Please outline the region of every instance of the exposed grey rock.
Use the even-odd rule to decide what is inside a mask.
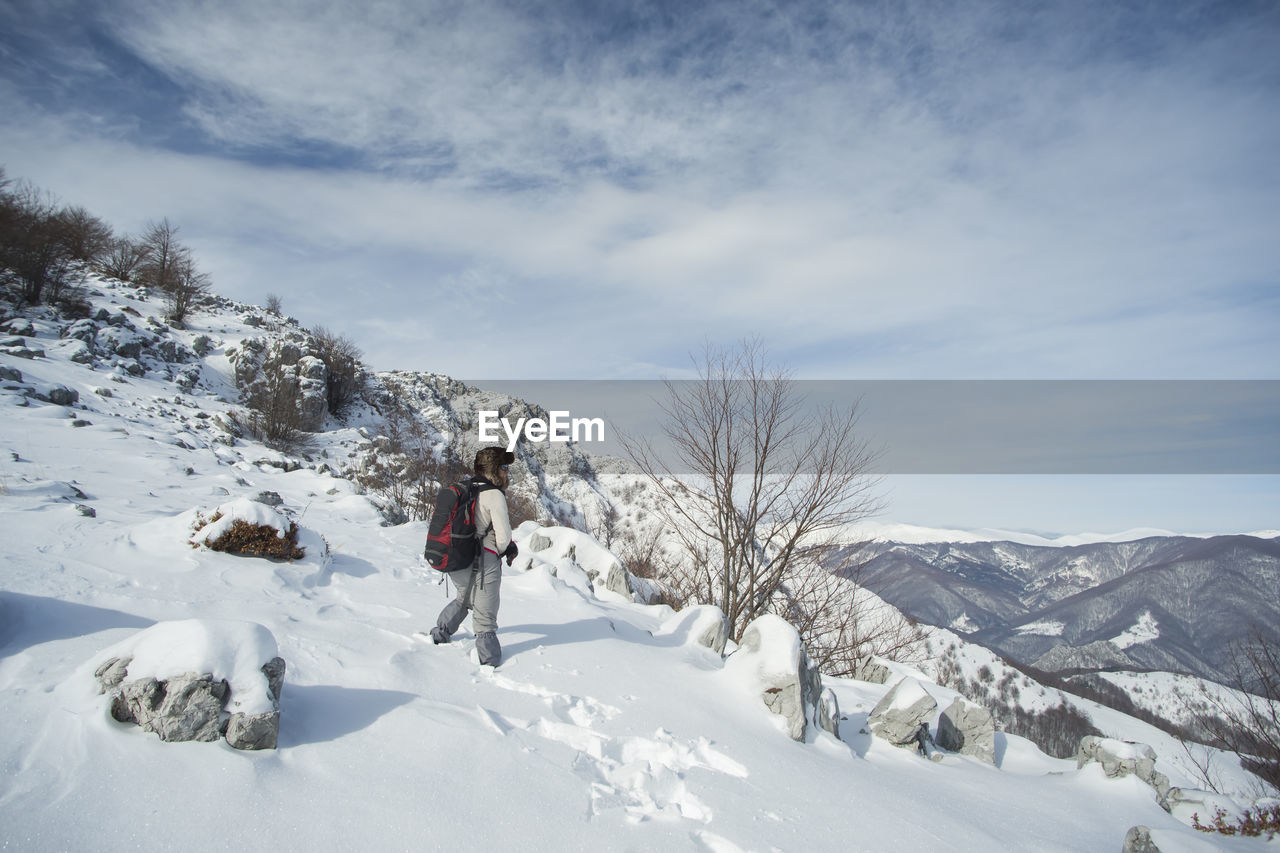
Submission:
[[[76,341],[66,348],[69,360],[75,363],[82,364],[91,364],[95,361],[93,348],[88,344],[81,341]]]
[[[56,385],[35,393],[36,398],[55,405],[68,406],[75,404],[79,399],[78,391],[62,385]]]
[[[82,319],[74,322],[65,329],[62,334],[62,338],[68,338],[75,339],[90,345],[94,342],[99,326],[94,320],[88,319]]]
[[[868,718],[868,727],[873,734],[896,746],[918,749],[922,754],[926,754],[931,740],[927,724],[937,709],[936,701],[915,678],[903,678],[896,683],[874,708]]]
[[[119,686],[127,674],[127,669],[133,658],[111,658],[103,663],[95,672],[95,676],[98,680],[101,688],[100,692],[105,693]]]
[[[1170,787],[1159,802],[1162,808],[1184,823],[1189,823],[1194,815],[1203,824],[1209,824],[1213,822],[1219,809],[1229,813],[1234,810],[1235,804],[1230,797],[1201,789]]]
[[[208,335],[201,334],[196,336],[192,342],[192,346],[197,356],[203,357],[209,354],[213,350],[214,346],[213,342]]]
[[[258,327],[262,326],[263,322],[262,318],[255,315],[247,315],[242,318],[242,323],[248,326],[254,327]]]
[[[552,541],[538,532],[528,538],[528,548],[532,551],[536,552],[544,550],[552,546]]]
[[[145,375],[146,371],[145,367],[136,359],[130,358],[123,358],[116,361],[116,366],[130,375],[137,377],[141,377]]]
[[[273,749],[277,745],[280,715],[279,707],[286,666],[283,658],[275,657],[260,668],[268,681],[268,688],[273,707],[270,711],[257,714],[237,712],[228,715],[226,709],[231,697],[229,684],[222,680],[215,681],[209,674],[189,673],[162,681],[146,678],[124,683],[131,658],[111,658],[94,671],[103,693],[112,693],[111,714],[117,721],[135,723],[146,731],[154,732],[165,742],[196,741],[211,742],[225,735],[229,744],[237,749]]]
[[[226,731],[226,738],[229,745],[235,748],[245,750],[275,749],[277,745],[280,714],[279,710],[255,715],[235,712],[229,718]]]
[[[852,678],[872,683],[882,684],[887,682],[890,671],[886,665],[876,662],[875,657],[869,656],[856,661]]]
[[[365,496],[377,510],[382,520],[378,523],[383,527],[396,526],[408,523],[409,518],[403,507],[395,501],[377,494],[370,494]]]
[[[284,502],[280,495],[276,492],[272,491],[261,491],[251,499],[254,501],[267,506],[276,507],[282,506]]]
[[[174,378],[175,385],[184,393],[190,393],[201,378],[202,373],[200,368],[195,365],[185,367],[177,373]]]
[[[0,381],[9,381],[22,383],[23,379],[22,373],[18,369],[3,365],[0,365]]]
[[[598,584],[611,591],[630,599],[631,595],[631,586],[629,574],[617,562],[611,562],[603,572],[596,571],[591,569],[587,570],[588,577],[593,583]]]
[[[22,338],[15,337],[1,340],[0,341],[0,352],[12,356],[32,360],[45,357],[44,350],[33,348],[26,346]]]
[[[228,687],[224,681],[214,682],[209,675],[188,673],[164,681],[148,678],[126,683],[112,705],[112,716],[120,722],[136,722],[144,731],[155,732],[165,742],[201,741],[208,742],[219,739],[222,735],[221,722],[222,707],[228,693]]]
[[[1151,840],[1150,830],[1147,826],[1139,825],[1130,828],[1126,834],[1121,853],[1161,853],[1160,848]]]
[[[751,622],[744,632],[738,649],[730,659],[736,666],[756,664],[752,670],[759,680],[761,695],[767,708],[786,720],[788,735],[794,740],[805,741],[809,722],[819,717],[818,707],[823,691],[820,672],[812,664],[801,643],[796,629],[777,616],[765,615]]]
[[[703,621],[693,638],[698,644],[710,649],[718,654],[722,655],[728,639],[728,621],[726,616],[720,611],[718,607],[708,606],[715,610],[717,618],[708,618]]]
[[[76,504],[75,506],[77,511],[83,516],[91,518],[96,518],[96,510],[93,508],[83,504]]]
[[[993,718],[987,709],[959,697],[941,714],[938,725],[937,745],[944,749],[972,756],[991,764],[995,764],[995,730]]]
[[[105,398],[109,398],[113,397],[113,393],[110,388],[102,387],[94,387],[93,392],[97,395]]]
[[[271,697],[278,707],[282,694],[286,667],[286,663],[283,658],[277,656],[263,665],[261,669],[268,679],[268,686]]]
[[[272,711],[260,714],[247,714],[238,712],[231,714],[227,724],[226,737],[228,744],[235,748],[248,750],[275,749],[278,741],[280,714],[279,708],[286,667],[285,661],[278,656],[262,666],[262,671],[268,680],[269,692],[274,706]]]
[[[1107,777],[1121,777],[1129,775],[1137,775],[1145,781],[1154,771],[1154,767],[1157,757],[1153,749],[1145,744],[1087,735],[1081,739],[1076,756],[1077,767],[1081,768],[1092,761],[1098,761]]]
[[[818,705],[818,724],[835,737],[839,739],[839,727],[840,713],[838,701],[834,691],[826,687],[822,692]]]
[[[110,353],[125,359],[136,359],[141,356],[143,348],[148,342],[148,338],[132,329],[115,325],[110,325],[97,331],[94,340],[94,346],[99,352]]]
[[[36,333],[35,328],[29,320],[22,318],[18,318],[7,321],[4,325],[6,331],[11,335],[25,337],[35,337]]]
[[[194,357],[192,352],[180,343],[172,339],[165,339],[156,344],[156,349],[164,361],[172,363],[183,363],[189,361]]]
[[[1106,776],[1115,778],[1134,775],[1154,789],[1162,806],[1169,810],[1168,800],[1171,790],[1168,779],[1164,774],[1155,770],[1157,755],[1151,747],[1145,744],[1106,738],[1091,735],[1082,738],[1076,755],[1077,767],[1081,768],[1091,761],[1096,761],[1101,765]]]

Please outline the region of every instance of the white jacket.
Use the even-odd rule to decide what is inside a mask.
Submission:
[[[482,547],[500,555],[504,553],[511,540],[512,531],[505,494],[499,488],[492,488],[480,492],[477,498],[476,515],[476,531],[483,534]]]

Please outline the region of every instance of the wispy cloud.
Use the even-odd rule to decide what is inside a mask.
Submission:
[[[306,315],[336,310],[355,326],[430,312],[446,294],[479,290],[486,305],[519,305],[531,344],[519,364],[530,375],[628,375],[656,364],[678,367],[700,339],[761,334],[809,376],[1275,376],[1277,303],[1259,296],[1280,273],[1271,235],[1280,230],[1277,91],[1279,14],[1267,4],[1006,4],[850,3],[598,4],[231,2],[123,2],[49,7],[45,20],[79,16],[81,30],[29,24],[5,56],[6,66],[51,64],[69,81],[93,67],[96,86],[133,92],[125,99],[62,96],[41,101],[31,73],[14,71],[2,96],[17,122],[0,131],[8,166],[128,226],[164,214],[182,222],[226,292],[247,299],[279,291]],[[446,339],[436,351],[405,335],[378,334],[378,364],[497,376],[510,369],[505,356],[456,362]],[[511,332],[510,318],[479,311],[479,331],[499,338]],[[39,43],[61,44],[55,63],[31,53]],[[160,81],[152,103],[130,86]]]

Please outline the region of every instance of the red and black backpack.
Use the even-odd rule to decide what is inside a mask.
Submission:
[[[498,487],[486,481],[467,479],[439,491],[430,521],[424,556],[432,567],[441,571],[448,572],[471,568],[479,552],[480,538],[477,534],[475,520],[476,501],[480,492]]]

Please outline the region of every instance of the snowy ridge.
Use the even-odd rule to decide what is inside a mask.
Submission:
[[[504,571],[500,635],[506,658],[497,672],[470,663],[468,623],[450,646],[435,647],[414,639],[449,598],[441,577],[422,562],[423,522],[384,526],[383,510],[331,464],[368,442],[374,416],[319,435],[308,460],[273,451],[228,430],[233,385],[224,349],[254,331],[235,308],[192,316],[191,329],[156,332],[160,339],[217,338],[209,354],[181,365],[144,355],[131,364],[74,361],[56,318],[41,318],[34,340],[47,354],[33,360],[0,353],[0,366],[22,373],[0,395],[0,712],[7,723],[0,734],[0,815],[6,844],[24,850],[531,849],[1050,851],[1117,849],[1128,827],[1145,823],[1184,848],[1257,849],[1247,841],[1201,838],[1160,809],[1150,788],[1046,756],[1023,738],[998,733],[996,767],[949,753],[937,765],[864,734],[868,714],[897,678],[911,675],[944,709],[957,694],[934,669],[892,665],[889,685],[825,678],[843,710],[840,739],[818,730],[798,744],[721,657],[696,643],[698,620],[610,593],[599,582],[609,551],[581,531],[525,525],[518,532],[522,559]],[[91,676],[105,655],[142,648],[147,671],[166,672],[168,651],[182,663],[248,681],[246,661],[276,651],[287,661],[278,750],[250,754],[216,744],[169,744],[112,720]],[[201,517],[266,491],[280,496],[279,514],[297,524],[304,557],[287,563],[239,557],[191,546]],[[1195,784],[1160,733],[1126,716],[1094,707],[1094,722],[1109,736],[1151,742],[1173,784]],[[104,285],[92,301],[154,320],[158,305]],[[997,656],[952,636],[964,668],[998,664]],[[26,392],[58,386],[78,392],[78,403],[61,406]],[[193,639],[205,630],[226,638],[234,642],[203,647]],[[551,559],[535,560],[534,536],[552,541]],[[1227,783],[1244,786],[1238,766],[1221,768]]]
[[[1125,543],[1153,537],[1185,536],[1195,538],[1211,538],[1225,533],[1180,533],[1157,528],[1133,528],[1128,530],[1108,533],[1090,532],[1059,535],[1044,535],[1035,533],[994,528],[983,528],[971,530],[926,527],[903,523],[870,520],[862,522],[850,528],[846,535],[848,541],[868,540],[874,542],[910,544],[1008,542],[1043,547],[1068,547],[1098,543]],[[1262,530],[1242,534],[1259,538],[1270,539],[1280,537],[1280,530]]]

